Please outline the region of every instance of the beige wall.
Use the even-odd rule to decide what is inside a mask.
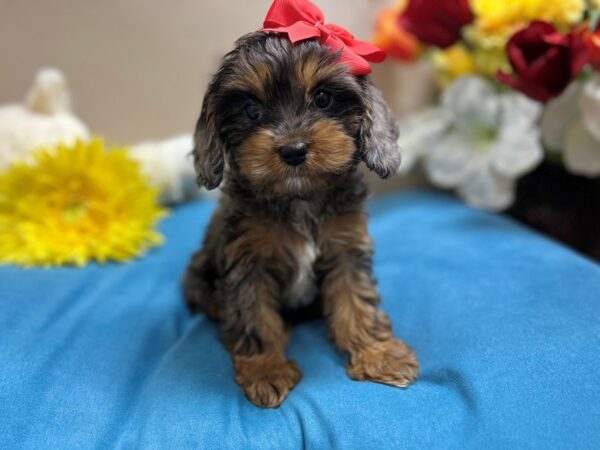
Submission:
[[[179,133],[192,131],[206,85],[220,58],[242,34],[259,28],[271,1],[265,0],[0,0],[0,103],[21,101],[38,67],[52,65],[65,71],[73,94],[76,111],[90,127],[92,131],[118,143],[131,143],[150,138],[161,138]],[[359,38],[370,39],[377,9],[393,0],[317,0],[328,20],[347,27]],[[391,62],[376,68],[374,78],[398,113],[410,109],[420,96],[418,86],[411,82],[407,90],[404,80],[416,69],[401,69],[397,63]]]

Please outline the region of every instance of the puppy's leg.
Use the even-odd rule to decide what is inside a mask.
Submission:
[[[242,227],[246,231],[226,248],[228,268],[224,286],[224,297],[220,314],[225,345],[231,351],[236,375],[236,381],[241,387],[251,402],[262,407],[278,407],[301,378],[301,372],[293,361],[286,360],[285,353],[287,334],[284,322],[278,311],[278,300],[281,288],[281,270],[285,262],[277,264],[272,261],[277,258],[280,243],[270,230],[246,222]]]
[[[322,286],[325,313],[329,318],[331,335],[338,348],[350,353],[350,363],[347,370],[350,377],[357,380],[368,380],[396,386],[407,386],[417,377],[419,365],[414,352],[402,341],[393,337],[390,321],[385,313],[377,307],[380,301],[371,272],[372,258],[372,243],[367,233],[366,218],[363,213],[349,213],[336,217],[325,224],[322,230],[322,269],[325,273]]]
[[[285,351],[287,336],[284,323],[276,308],[276,297],[277,287],[275,281],[266,273],[259,269],[249,269],[249,271],[233,270],[226,278],[226,301],[221,313],[224,340],[227,347],[232,353],[237,382],[251,401],[259,407],[276,407],[280,405],[292,389],[301,379],[301,373],[294,362],[286,360]]]

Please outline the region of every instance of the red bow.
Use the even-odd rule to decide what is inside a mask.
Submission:
[[[262,31],[286,34],[293,45],[300,41],[319,38],[320,43],[330,48],[332,52],[340,51],[340,61],[350,66],[353,74],[358,75],[366,75],[372,71],[369,61],[378,63],[385,59],[385,52],[370,43],[358,40],[344,28],[334,24],[325,24],[323,12],[314,4],[307,0],[274,0],[266,16]]]

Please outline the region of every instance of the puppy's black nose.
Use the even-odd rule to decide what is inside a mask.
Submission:
[[[280,153],[281,157],[286,164],[293,166],[297,166],[305,162],[308,151],[308,144],[301,142],[297,142],[292,144],[286,145],[280,148]]]

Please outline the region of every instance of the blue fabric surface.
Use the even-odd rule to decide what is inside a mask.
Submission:
[[[327,339],[324,320],[297,325],[290,340],[289,355],[298,362],[305,376],[279,410],[260,410],[247,401],[234,381],[231,360],[221,345],[217,326],[201,315],[191,316],[184,306],[178,285],[191,252],[195,250],[215,205],[203,202],[181,207],[161,224],[168,241],[164,247],[131,264],[79,269],[23,270],[11,267],[0,268],[0,448],[174,448],[339,448],[372,449],[397,448],[600,448],[600,266],[505,219],[469,209],[446,197],[422,192],[376,200],[371,205],[371,233],[376,243],[375,267],[386,311],[390,314],[396,333],[416,349],[422,365],[421,378],[407,390],[351,380],[345,375],[345,360]]]

